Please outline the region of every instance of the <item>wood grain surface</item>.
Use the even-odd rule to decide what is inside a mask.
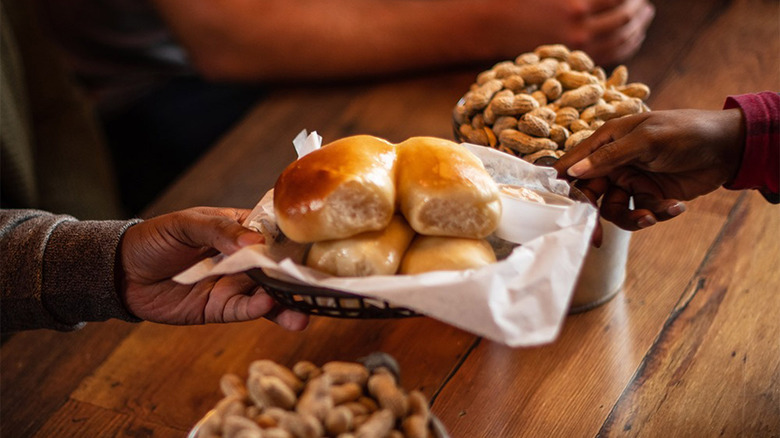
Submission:
[[[611,301],[590,311],[568,316],[557,340],[536,348],[509,348],[426,317],[391,320],[346,320],[315,316],[305,332],[289,333],[265,320],[236,324],[183,327],[113,321],[94,323],[72,334],[40,330],[15,334],[0,347],[0,437],[14,437],[182,437],[219,400],[218,379],[227,372],[245,376],[250,362],[264,357],[288,366],[300,361],[354,360],[376,350],[392,354],[401,364],[403,387],[422,390],[453,437],[580,437],[585,436],[780,437],[780,207],[771,205],[756,193],[720,190],[692,202],[683,216],[632,235],[624,289]],[[295,158],[291,141],[301,129],[317,130],[327,140],[365,132],[397,142],[418,134],[452,138],[451,109],[481,69],[429,73],[390,80],[326,86],[275,89],[145,211],[146,217],[201,204],[251,208],[273,184],[280,171]],[[690,108],[719,109],[728,94],[780,89],[780,3],[774,0],[688,1],[656,1],[657,14],[641,52],[627,63],[631,80],[648,83],[653,91],[648,103],[653,109]]]

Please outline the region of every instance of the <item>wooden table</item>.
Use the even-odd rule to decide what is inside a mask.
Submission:
[[[694,201],[682,217],[633,234],[625,289],[607,304],[585,313],[569,316],[557,341],[543,347],[511,349],[428,318],[365,321],[314,317],[306,331],[291,334],[264,320],[238,324],[183,327],[118,322],[94,323],[75,333],[34,331],[17,334],[2,346],[2,437],[86,436],[181,437],[219,398],[217,381],[227,371],[245,376],[248,363],[264,357],[289,366],[303,358],[320,364],[330,360],[352,360],[373,351],[386,351],[400,360],[405,388],[422,390],[453,437],[710,436],[778,437],[780,428],[780,210],[753,192],[720,191]],[[290,141],[302,129],[316,130],[327,140],[364,132],[399,141],[416,134],[451,138],[450,109],[482,69],[412,77],[383,82],[275,91],[146,211],[147,216],[196,205],[252,207],[294,156]],[[632,79],[649,84],[654,92],[649,101],[651,108],[719,108],[727,94],[780,89],[780,3],[775,1],[683,2],[657,1],[658,13],[641,53],[627,64]]]

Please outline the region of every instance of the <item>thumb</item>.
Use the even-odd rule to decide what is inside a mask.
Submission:
[[[263,243],[264,239],[261,234],[243,226],[239,223],[237,218],[240,212],[232,209],[194,209],[194,211],[182,212],[175,223],[176,231],[175,235],[184,244],[195,247],[208,247],[216,249],[225,254],[231,254],[243,247],[249,245]]]

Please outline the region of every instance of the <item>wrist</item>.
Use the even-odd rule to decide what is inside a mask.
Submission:
[[[724,170],[725,181],[722,185],[727,185],[733,182],[737,177],[743,162],[745,145],[745,118],[743,112],[738,108],[727,109],[722,111],[719,122],[721,126],[721,163]]]

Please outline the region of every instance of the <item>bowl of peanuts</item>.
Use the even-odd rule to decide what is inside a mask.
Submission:
[[[334,361],[318,366],[308,361],[299,361],[290,368],[269,360],[256,360],[249,365],[247,378],[243,378],[235,374],[224,374],[220,380],[219,385],[223,397],[190,431],[188,438],[270,438],[349,437],[450,438],[439,420],[431,413],[427,399],[419,390],[405,391],[400,385],[400,369],[393,356],[378,351],[354,362]]]
[[[560,44],[538,46],[534,51],[521,54],[514,59],[497,63],[491,68],[480,73],[470,88],[457,103],[453,111],[453,125],[455,138],[461,141],[495,148],[536,164],[550,164],[587,137],[608,120],[650,110],[645,103],[650,94],[650,88],[641,82],[628,82],[628,69],[622,65],[615,67],[609,76],[602,67],[596,65],[584,51],[572,50]]]
[[[456,104],[452,113],[454,136],[459,141],[494,148],[536,165],[549,166],[611,119],[651,111],[646,102],[650,94],[650,88],[642,82],[630,82],[628,68],[623,65],[616,66],[609,75],[583,51],[572,50],[561,44],[540,45],[533,51],[521,54],[514,59],[501,62],[478,74],[475,81]],[[589,249],[572,297],[570,313],[586,311],[607,302],[621,290],[625,279],[630,233],[600,219],[603,235],[602,247]]]

